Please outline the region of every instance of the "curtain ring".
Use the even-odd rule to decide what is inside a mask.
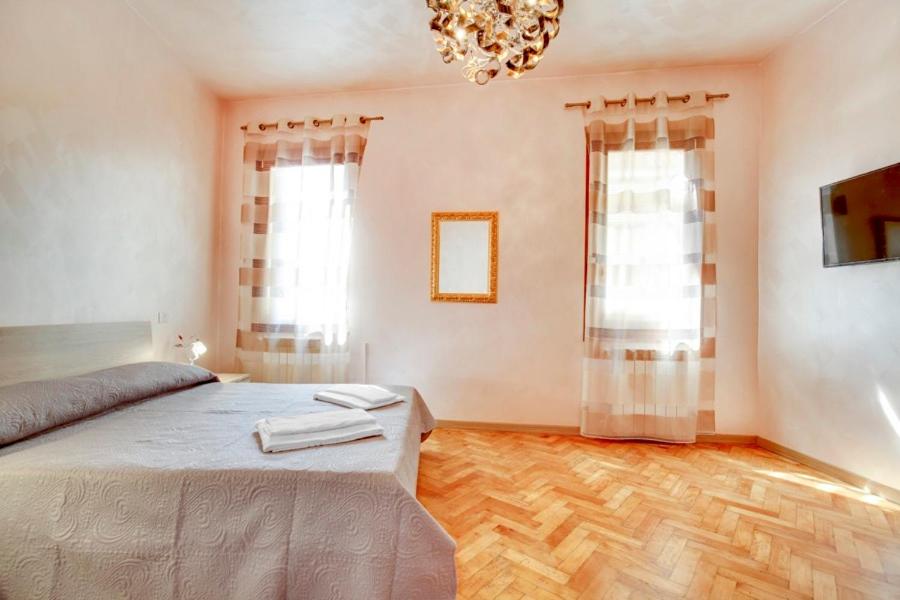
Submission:
[[[292,121],[288,121],[287,123],[287,127],[291,129],[292,129],[295,127],[295,123]]]
[[[363,126],[366,122],[366,117],[364,116],[360,116],[359,119],[360,124],[363,124]]]
[[[691,95],[689,94],[685,94],[682,98],[683,103],[687,103],[690,101],[691,97]]]
[[[260,123],[258,127],[260,131],[265,131],[266,127],[265,124],[261,123]]]
[[[313,123],[314,127],[318,127],[320,123],[318,119],[313,119]]]
[[[650,100],[650,104],[653,105],[655,105],[656,100],[656,96],[652,96]]]

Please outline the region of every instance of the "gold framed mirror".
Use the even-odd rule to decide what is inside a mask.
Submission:
[[[431,301],[449,302],[497,303],[498,243],[498,226],[499,218],[497,212],[434,212],[432,216],[431,266]]]

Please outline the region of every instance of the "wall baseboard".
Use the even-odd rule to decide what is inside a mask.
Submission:
[[[818,471],[861,489],[867,489],[871,492],[893,502],[900,504],[900,490],[870,480],[862,476],[805,454],[762,437],[746,434],[697,434],[697,443],[741,445],[755,445],[768,451]],[[580,435],[580,428],[576,426],[555,426],[549,425],[449,420],[437,420],[437,428],[557,435]]]
[[[867,489],[872,493],[896,503],[900,504],[900,491],[888,486],[871,480],[865,477],[842,468],[820,460],[762,437],[757,437],[756,445],[773,453],[819,471],[861,489]]]
[[[748,434],[697,434],[696,439],[697,443],[727,444],[734,445],[755,445],[757,442],[757,436]]]
[[[443,428],[489,431],[529,433],[556,435],[580,435],[580,428],[576,426],[554,426],[535,424],[529,424],[451,420],[437,420],[437,426]],[[756,435],[734,434],[697,434],[697,443],[712,443],[740,445],[751,445],[756,444]]]
[[[492,422],[465,421],[459,420],[437,420],[437,427],[441,428],[506,432],[529,433],[557,435],[580,435],[580,428],[576,426],[559,426],[532,424],[527,424]]]

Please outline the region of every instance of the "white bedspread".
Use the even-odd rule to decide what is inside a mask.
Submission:
[[[447,599],[455,597],[454,542],[415,498],[420,435],[432,429],[434,421],[414,388],[390,388],[410,400],[370,412],[384,429],[384,436],[295,452],[270,454],[261,452],[253,424],[265,417],[335,409],[312,399],[314,392],[327,386],[210,383],[103,414],[0,448],[0,598],[148,598]]]

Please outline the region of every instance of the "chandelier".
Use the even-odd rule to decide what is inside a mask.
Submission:
[[[504,66],[511,77],[516,78],[535,67],[543,57],[543,52],[559,31],[559,16],[562,11],[564,0],[426,0],[427,5],[435,14],[430,23],[437,49],[447,65],[455,60],[463,62],[463,75],[470,81],[482,85],[494,78]]]

